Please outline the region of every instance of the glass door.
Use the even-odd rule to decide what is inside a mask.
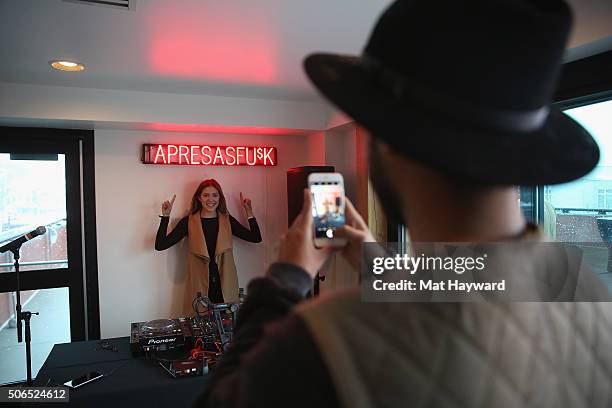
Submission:
[[[42,226],[47,232],[23,243],[20,250],[20,281],[22,310],[39,313],[31,318],[32,375],[34,379],[54,344],[86,339],[86,315],[84,261],[82,186],[82,131],[8,128],[0,128],[0,247]],[[14,266],[14,253],[8,251],[0,254],[0,361],[0,384],[22,381],[26,378],[25,344],[17,342],[17,324],[15,315],[17,279]]]

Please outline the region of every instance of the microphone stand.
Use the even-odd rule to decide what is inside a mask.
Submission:
[[[21,245],[11,249],[14,257],[14,265],[17,279],[16,302],[16,309],[17,331],[18,343],[23,342],[22,327],[22,319],[25,323],[25,338],[26,348],[27,380],[26,384],[31,387],[33,383],[32,377],[31,346],[31,340],[30,319],[33,314],[37,315],[40,313],[26,311],[22,312],[21,308],[20,293],[20,281],[19,262]]]

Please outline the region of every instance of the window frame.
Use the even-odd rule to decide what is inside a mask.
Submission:
[[[31,290],[62,287],[70,287],[71,336],[73,341],[100,339],[100,315],[98,285],[95,199],[94,130],[61,129],[0,126],[0,150],[15,153],[33,153],[32,144],[36,143],[35,153],[66,153],[66,216],[72,221],[67,224],[68,237],[76,241],[67,247],[68,262],[67,275],[59,268],[27,271],[20,274],[21,290]],[[0,290],[4,292],[16,290],[15,272],[2,272],[0,276]]]
[[[612,99],[612,76],[608,73],[612,72],[612,50],[588,57],[565,63],[562,68],[554,98],[553,106],[562,111],[583,106],[604,102]],[[536,220],[538,224],[544,225],[544,186],[536,186],[537,191],[535,203],[537,216]]]

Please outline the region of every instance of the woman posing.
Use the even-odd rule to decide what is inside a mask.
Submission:
[[[167,235],[169,218],[176,196],[162,204],[162,215],[155,243],[155,249],[161,251],[171,247],[187,236],[189,245],[187,264],[187,273],[186,288],[183,311],[187,316],[192,314],[191,304],[197,292],[201,292],[215,303],[238,302],[238,278],[232,250],[232,234],[248,242],[258,243],[262,240],[258,224],[253,214],[251,200],[239,194],[248,219],[250,229],[246,228],[228,212],[225,198],[218,182],[212,178],[201,182],[193,195],[189,215],[181,219],[173,230]]]

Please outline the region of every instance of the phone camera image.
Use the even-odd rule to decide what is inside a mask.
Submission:
[[[345,219],[343,197],[343,186],[338,182],[331,181],[327,182],[316,182],[310,185],[313,200],[312,213],[315,229],[315,238],[320,238],[333,239],[335,235],[335,230],[345,224]]]

